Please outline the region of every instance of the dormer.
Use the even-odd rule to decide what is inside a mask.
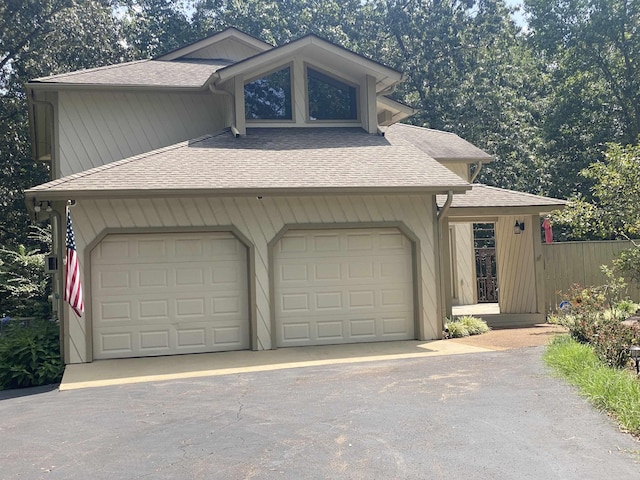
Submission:
[[[221,69],[214,74],[211,90],[215,93],[227,93],[233,100],[234,117],[232,123],[238,134],[246,134],[246,127],[360,127],[371,133],[377,133],[379,125],[387,125],[413,114],[413,109],[386,97],[403,78],[401,73],[313,35],[308,35],[283,46],[274,48]]]

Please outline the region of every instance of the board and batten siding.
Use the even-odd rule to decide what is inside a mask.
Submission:
[[[106,230],[131,229],[142,232],[146,229],[157,228],[234,226],[252,243],[255,253],[255,286],[257,349],[272,349],[268,244],[286,225],[305,224],[327,224],[327,229],[339,224],[401,222],[420,240],[418,258],[421,275],[417,282],[422,301],[422,311],[418,313],[420,320],[419,331],[423,339],[439,338],[438,298],[437,283],[438,276],[434,230],[435,216],[435,201],[432,195],[390,196],[275,197],[191,198],[80,201],[71,209],[79,257],[84,279],[88,274],[86,247]],[[83,318],[79,318],[67,308],[67,363],[79,363],[92,360],[87,345],[87,335],[91,334],[91,312],[87,312]],[[85,304],[90,306],[91,302],[87,297]]]
[[[58,95],[59,157],[59,176],[66,176],[139,154],[211,133],[229,126],[229,98],[209,93],[154,93],[131,91],[123,92],[109,91],[105,92],[83,91],[74,92],[60,91]]]
[[[562,293],[568,293],[572,284],[579,284],[585,286],[603,285],[608,281],[600,269],[601,265],[611,265],[612,260],[622,251],[632,247],[631,242],[627,241],[612,240],[611,241],[562,242],[542,245],[545,267],[544,275],[545,283],[545,294],[547,313],[555,311],[559,303],[563,300]],[[629,282],[626,292],[633,301],[640,302],[640,285],[636,282]]]
[[[499,293],[499,305],[501,314],[518,313],[543,313],[538,311],[538,300],[536,294],[536,269],[534,249],[534,236],[537,235],[539,240],[539,222],[538,217],[526,216],[501,216],[495,225],[496,247]],[[525,231],[518,235],[514,234],[514,225],[516,221],[520,222],[525,221]],[[537,220],[532,230],[532,218]]]

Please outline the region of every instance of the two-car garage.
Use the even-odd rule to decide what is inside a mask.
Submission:
[[[91,303],[94,359],[166,355],[250,349],[251,345],[251,308],[248,247],[231,232],[206,232],[109,234],[91,251]],[[289,229],[272,247],[273,314],[276,346],[280,347],[415,339],[414,282],[412,244],[397,228],[338,228],[334,229]]]

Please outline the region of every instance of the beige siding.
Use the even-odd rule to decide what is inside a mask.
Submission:
[[[465,163],[444,163],[443,165],[451,171],[466,181],[469,181],[470,177],[469,172],[469,165]]]
[[[239,42],[233,39],[227,39],[217,42],[213,45],[208,46],[186,55],[187,58],[206,59],[224,59],[236,61],[242,60],[261,52],[258,49]]]
[[[515,313],[537,313],[536,282],[536,275],[534,253],[534,236],[532,231],[531,216],[524,217],[507,216],[500,217],[496,225],[496,242],[500,312],[504,314]],[[521,222],[525,219],[525,231],[518,235],[514,235],[514,225],[516,221]],[[535,231],[539,233],[539,226],[535,225]]]
[[[209,133],[228,126],[228,98],[208,94],[149,93],[133,92],[67,92],[61,91],[58,102],[60,165],[60,175],[64,176]]]
[[[457,298],[454,299],[456,304],[461,305],[467,305],[476,303],[475,257],[473,246],[473,233],[471,224],[454,224],[455,248],[455,263],[456,273],[454,277],[457,284],[456,287]]]
[[[609,264],[619,252],[632,246],[629,241],[593,241],[591,242],[569,242],[546,244],[542,246],[545,267],[544,272],[546,307],[548,312],[554,311],[562,298],[561,292],[568,292],[572,284],[589,285],[601,285],[606,282],[606,278],[600,270],[600,266]],[[635,301],[640,301],[640,284],[631,282],[628,287],[628,295]]]
[[[422,278],[418,280],[422,297],[421,326],[422,335],[426,340],[439,337],[438,320],[437,277],[434,238],[434,200],[432,196],[362,196],[346,197],[335,196],[331,197],[279,198],[234,198],[86,201],[78,202],[72,211],[78,249],[85,279],[88,272],[84,248],[106,229],[164,227],[234,225],[255,247],[255,264],[257,343],[258,349],[271,349],[271,316],[269,300],[268,244],[286,224],[323,223],[329,224],[360,222],[403,222],[420,240],[419,262]],[[90,353],[87,349],[85,333],[91,334],[91,312],[79,319],[67,309],[69,320],[69,346],[66,362],[75,363],[88,361]]]

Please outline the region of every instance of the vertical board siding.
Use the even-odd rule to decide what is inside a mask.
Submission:
[[[58,100],[60,167],[61,176],[65,176],[118,160],[214,132],[228,126],[226,122],[228,115],[228,99],[210,94],[149,93],[129,92],[70,92],[60,91]]]
[[[80,201],[72,209],[78,252],[84,279],[89,270],[85,262],[85,248],[107,229],[136,228],[143,232],[145,228],[186,226],[191,227],[234,226],[249,239],[255,250],[255,269],[257,340],[258,349],[271,349],[271,316],[269,294],[269,271],[268,244],[284,226],[299,223],[326,223],[330,229],[332,224],[351,222],[385,222],[402,221],[420,240],[420,261],[422,279],[416,279],[422,294],[422,311],[420,315],[425,339],[438,339],[438,302],[436,286],[437,275],[433,226],[434,204],[433,196],[406,196],[266,197],[262,199],[251,197],[179,199],[157,199]],[[69,359],[72,364],[89,360],[85,336],[90,334],[91,325],[90,312],[80,319],[67,308],[71,349]],[[85,304],[92,303],[86,298]]]
[[[529,217],[504,216],[500,218],[496,224],[495,230],[499,293],[499,304],[501,313],[537,313],[535,263],[533,245],[533,236],[529,230],[532,226]],[[521,222],[525,219],[525,231],[518,235],[514,234],[514,225],[516,221]]]
[[[205,59],[223,59],[237,61],[245,59],[258,53],[260,53],[260,50],[254,47],[240,43],[235,40],[225,39],[207,47],[202,48],[186,55],[186,58]]]
[[[473,245],[473,233],[471,224],[454,224],[455,234],[455,252],[456,260],[455,265],[457,269],[455,277],[457,281],[458,304],[463,305],[467,305],[476,303],[476,287],[475,264],[475,257]]]
[[[613,259],[622,251],[632,247],[631,241],[607,241],[565,242],[542,245],[544,264],[545,295],[547,312],[552,312],[556,310],[559,303],[563,300],[562,293],[568,293],[572,284],[579,284],[585,286],[602,285],[606,283],[606,278],[599,268],[603,265],[610,265]],[[640,285],[636,282],[629,282],[626,292],[633,301],[640,302]]]

